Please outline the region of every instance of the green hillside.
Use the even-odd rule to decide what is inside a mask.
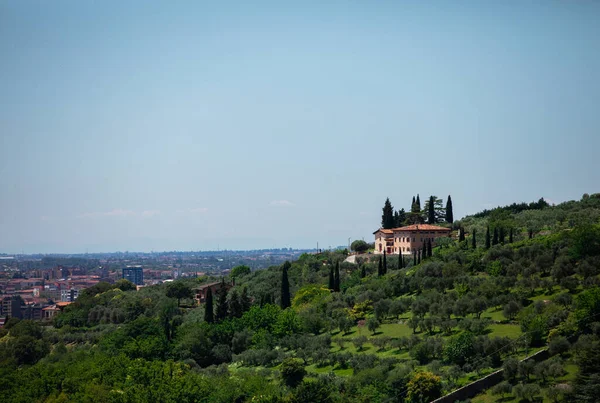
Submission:
[[[379,255],[363,254],[357,257],[358,264],[346,263],[347,250],[302,255],[297,261],[259,271],[235,270],[235,287],[212,296],[214,315],[206,315],[205,305],[195,306],[190,290],[212,279],[204,278],[133,290],[124,281],[113,285],[102,283],[88,289],[47,327],[30,321],[10,320],[0,334],[0,389],[5,402],[425,402],[441,396],[503,367],[505,380],[471,401],[597,401],[600,391],[600,193],[554,206],[542,201],[487,210],[451,223],[455,233],[414,266],[413,258],[400,260],[398,255],[387,255],[384,264]],[[538,363],[518,363],[520,359],[547,347],[551,357]]]

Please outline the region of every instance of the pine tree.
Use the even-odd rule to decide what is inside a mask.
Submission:
[[[382,258],[380,255],[378,265],[378,276],[382,276],[383,274],[383,267],[382,262]],[[385,251],[384,252],[385,254]]]
[[[361,269],[360,274],[361,279],[366,277],[366,269],[364,265],[362,265],[360,271]]]
[[[485,244],[485,248],[488,249],[489,249],[491,245],[490,238],[490,233],[489,226],[488,226],[486,231]]]
[[[504,245],[505,241],[505,231],[503,227],[500,227],[499,234],[499,240],[500,244]]]
[[[387,265],[386,252],[384,250],[383,258],[382,273],[384,276],[387,272]]]
[[[334,270],[333,266],[331,264],[330,266],[329,275],[329,279],[328,288],[333,291],[335,289]]]
[[[435,204],[434,197],[433,195],[429,197],[428,214],[428,224],[432,225],[436,223],[435,208]]]
[[[232,318],[233,317],[238,318],[242,316],[243,312],[243,310],[240,297],[236,289],[234,288],[231,293],[230,295],[229,308],[229,312]]]
[[[404,266],[403,258],[401,250],[399,250],[398,267],[400,269],[402,269]]]
[[[389,199],[387,197],[384,206],[382,210],[383,211],[382,218],[382,228],[386,229],[390,229],[394,227],[394,211]]]
[[[339,265],[339,261],[336,263],[334,275],[334,291],[336,292],[340,292],[340,276]]]
[[[511,227],[509,231],[509,243],[513,243],[513,228]]]
[[[227,292],[227,288],[225,284],[224,278],[223,278],[219,289],[217,292],[217,302],[215,318],[217,322],[220,322],[228,317],[228,313]]]
[[[247,287],[243,287],[240,299],[243,313],[251,309],[251,301],[247,293]]]
[[[211,287],[208,287],[206,294],[205,301],[205,307],[204,318],[205,322],[209,323],[213,323],[214,321],[214,317],[213,298],[212,291]]]
[[[498,230],[496,226],[494,229],[494,231],[492,241],[492,245],[497,245],[499,240],[498,237]]]
[[[281,292],[281,309],[285,309],[291,306],[290,286],[288,276],[288,270],[291,266],[288,260],[283,264],[282,269]]]
[[[472,234],[472,248],[475,249],[476,249],[477,242],[476,241],[476,229],[473,229]]]
[[[453,222],[453,210],[451,196],[449,195],[447,200],[446,207],[446,222],[450,223],[451,225]]]

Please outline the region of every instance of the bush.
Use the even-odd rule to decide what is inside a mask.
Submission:
[[[281,377],[285,384],[290,387],[294,388],[300,384],[303,380],[306,373],[304,366],[301,361],[293,358],[286,358],[282,362],[280,370]]]
[[[442,387],[441,381],[439,377],[430,372],[419,372],[407,383],[407,388],[408,392],[407,397],[412,402],[428,402],[436,399],[441,395]]]

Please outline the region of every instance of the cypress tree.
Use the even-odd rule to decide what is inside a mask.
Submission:
[[[421,263],[422,253],[422,249],[418,251],[417,252],[417,264],[420,264]]]
[[[417,264],[417,255],[416,251],[417,250],[413,251],[413,266],[416,266]]]
[[[335,292],[339,292],[340,290],[340,278],[339,265],[339,261],[336,263],[334,275],[334,290]]]
[[[238,318],[242,316],[243,312],[243,310],[240,298],[236,289],[234,288],[231,293],[230,297],[229,306],[229,311],[231,316],[234,317]]]
[[[213,298],[212,291],[211,287],[208,287],[206,294],[205,303],[205,307],[204,318],[205,322],[209,323],[213,323],[214,321],[214,317]]]
[[[382,262],[382,258],[380,255],[378,265],[378,276],[382,276],[383,274],[383,267]],[[385,250],[384,253],[385,255]]]
[[[362,265],[360,271],[361,269],[360,274],[361,279],[366,277],[366,269],[364,265]]]
[[[383,212],[382,217],[382,222],[381,224],[383,229],[390,229],[394,227],[394,211],[389,199],[387,197],[383,208],[382,209]]]
[[[283,264],[282,269],[281,292],[281,309],[285,309],[291,306],[291,302],[290,289],[288,275],[288,270],[291,266],[288,260]]]
[[[428,216],[428,223],[433,225],[434,224],[436,223],[434,203],[434,197],[433,195],[429,197]]]
[[[330,265],[329,275],[329,279],[328,288],[333,291],[335,289],[334,270],[332,265]]]
[[[247,287],[243,287],[240,299],[243,313],[244,312],[248,311],[251,307],[251,301],[247,293]]]
[[[384,276],[387,272],[387,265],[386,252],[384,250],[383,258],[382,273]]]
[[[462,227],[460,227],[459,230],[459,242],[461,242],[465,240],[464,228]]]
[[[398,267],[400,269],[402,269],[404,266],[403,258],[401,249],[399,249]]]
[[[421,210],[421,206],[419,194],[417,194],[416,200],[415,204],[416,202],[416,212],[420,212]]]
[[[428,245],[427,243],[428,252],[427,250],[428,257],[432,257],[432,244],[431,240],[428,240]]]
[[[451,225],[453,222],[453,210],[451,196],[449,195],[447,200],[446,207],[446,222],[450,223]]]
[[[513,228],[511,227],[509,231],[509,243],[513,243]]]
[[[489,226],[488,226],[486,231],[485,244],[485,248],[488,249],[489,249],[491,245],[490,244],[490,233]]]
[[[405,221],[406,221],[406,213],[404,209],[404,207],[397,212],[397,220],[395,224],[396,227],[401,227],[403,226]]]
[[[476,241],[476,229],[473,229],[472,234],[472,248],[475,249],[476,249],[477,242]]]
[[[494,231],[492,241],[492,245],[497,245],[499,240],[498,237],[498,230],[496,226],[494,229]]]
[[[503,227],[501,227],[499,231],[499,241],[502,246],[505,242],[505,231]]]
[[[416,212],[416,200],[414,195],[412,198],[411,208],[411,212]]]
[[[228,314],[227,290],[224,279],[223,277],[221,284],[221,286],[217,292],[217,300],[216,313],[215,318],[217,322],[219,322],[227,318]]]

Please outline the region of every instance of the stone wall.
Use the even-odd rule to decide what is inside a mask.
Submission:
[[[431,402],[432,403],[453,403],[471,398],[503,381],[503,368],[460,388],[446,395]],[[547,359],[550,356],[546,348],[521,360],[523,362],[531,360],[537,362]]]

